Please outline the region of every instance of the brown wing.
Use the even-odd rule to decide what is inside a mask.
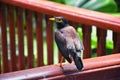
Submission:
[[[82,43],[75,29],[71,26],[70,27],[64,28],[62,31],[66,38],[66,41],[67,49],[71,49],[75,51],[83,50],[84,48]]]
[[[64,35],[64,33],[63,35],[60,31],[56,30],[58,31],[55,31],[55,40],[60,51],[63,57],[70,63],[72,62],[70,58],[69,59],[69,54],[68,50],[66,46],[66,39]]]
[[[70,55],[72,56],[76,66],[78,70],[82,70],[83,66],[83,64],[81,58],[81,53],[83,52],[81,52],[84,48],[82,43],[77,33],[73,27],[70,27],[63,30],[64,33],[65,31],[66,37],[66,41],[67,49]]]

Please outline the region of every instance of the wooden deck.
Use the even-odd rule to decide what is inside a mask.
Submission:
[[[120,54],[119,56],[120,50],[120,17],[116,17],[111,15],[99,12],[89,10],[80,8],[77,8],[45,0],[10,0],[12,1],[6,0],[0,0],[0,37],[1,37],[0,44],[2,48],[0,53],[2,57],[0,61],[2,62],[0,66],[0,78],[7,79],[7,78],[12,79],[43,79],[41,78],[50,79],[55,79],[59,80],[64,79],[68,79],[75,80],[79,78],[83,80],[96,80],[120,80]],[[53,22],[49,21],[48,18],[53,16],[63,16],[69,21],[70,25],[74,26],[76,29],[81,27],[83,36],[82,37],[85,50],[84,51],[84,59],[83,59],[85,67],[85,70],[78,72],[76,70],[74,64],[65,64],[64,69],[63,71],[60,67],[53,64],[55,58],[59,61],[62,55],[58,54],[58,56],[53,56],[56,54],[54,51],[54,43]],[[96,27],[97,31],[96,30],[97,42],[97,49],[96,54],[97,54],[96,58],[91,58],[92,54],[91,41],[92,36],[91,35],[93,25]],[[106,51],[106,38],[108,29],[112,31],[113,45],[112,55],[107,56]],[[45,40],[47,47],[47,64],[45,64],[44,60],[44,41],[42,40]],[[35,52],[34,49],[35,45],[33,43],[34,39],[36,42],[37,59],[35,56]],[[34,66],[35,58],[36,58],[36,65],[38,66]],[[77,24],[81,24],[81,26],[77,26]],[[25,37],[26,39],[26,43],[28,44],[25,44]],[[27,49],[27,52],[25,52],[25,49]],[[105,56],[103,57],[98,57],[100,56]],[[57,53],[60,53],[59,50]],[[43,35],[46,34],[46,36]],[[16,37],[17,34],[17,39]],[[25,35],[26,37],[23,36]],[[55,70],[52,69],[54,68]]]

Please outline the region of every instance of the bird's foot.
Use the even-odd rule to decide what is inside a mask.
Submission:
[[[75,64],[73,60],[71,63],[71,64]]]
[[[60,67],[64,68],[63,67],[62,62],[61,64],[60,62]]]
[[[56,64],[56,66],[60,66],[62,69],[65,64],[66,63],[58,63],[60,64]]]

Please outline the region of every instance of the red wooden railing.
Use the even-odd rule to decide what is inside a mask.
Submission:
[[[85,59],[83,60],[84,66],[84,70],[79,72],[80,71],[77,71],[75,66],[73,65],[75,64],[67,64],[69,63],[64,64],[64,67],[62,68],[57,65],[51,65],[43,67],[41,67],[30,69],[24,70],[8,73],[2,74],[0,75],[0,79],[4,80],[8,79],[11,80],[15,79],[16,80],[36,80],[40,79],[53,80],[80,80],[78,79],[87,80],[97,80],[95,79],[100,80],[120,80],[120,54],[115,54],[113,55],[105,56],[94,58]]]
[[[97,56],[101,56],[106,55],[106,34],[107,30],[112,30],[113,32],[113,43],[114,47],[113,49],[113,53],[117,53],[120,52],[120,17],[117,17],[102,13],[84,9],[78,8],[73,7],[56,3],[50,1],[46,1],[40,0],[41,1],[27,0],[10,0],[12,1],[6,0],[1,0],[0,3],[0,23],[1,35],[0,33],[1,39],[2,49],[1,54],[2,58],[1,59],[2,63],[1,66],[1,72],[4,73],[29,68],[33,68],[34,66],[34,49],[32,48],[36,47],[33,44],[34,36],[37,43],[37,66],[43,66],[44,64],[44,59],[43,54],[44,56],[43,47],[43,38],[44,40],[43,34],[44,32],[46,33],[47,53],[47,60],[48,64],[52,64],[54,63],[54,59],[53,54],[54,56],[53,33],[53,23],[48,20],[49,17],[54,16],[62,16],[69,20],[74,27],[74,23],[78,23],[82,24],[83,39],[84,47],[85,47],[84,54],[84,58],[90,58],[92,54],[91,43],[91,37],[92,25],[95,25],[97,28],[97,39],[98,37],[97,44]],[[26,45],[24,39],[24,35],[28,36],[27,37],[27,47],[23,47]],[[33,34],[33,26],[37,27],[35,28],[35,34]],[[27,56],[25,56],[25,48],[27,48]],[[44,26],[46,29],[43,33],[43,31]],[[59,56],[55,58],[60,59],[60,54]],[[16,35],[17,33],[18,39],[17,41]],[[15,48],[18,47],[18,49]]]

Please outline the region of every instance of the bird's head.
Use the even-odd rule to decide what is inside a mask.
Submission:
[[[54,18],[49,18],[49,20],[55,21],[57,25],[57,28],[60,29],[65,27],[68,26],[68,23],[66,19],[62,17],[52,17]]]

